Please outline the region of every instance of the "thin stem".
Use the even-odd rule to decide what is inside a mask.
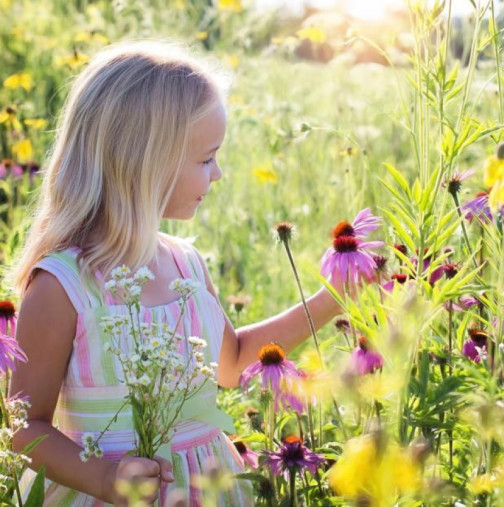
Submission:
[[[295,278],[297,283],[298,288],[301,298],[302,302],[308,321],[310,330],[313,338],[317,353],[322,364],[323,364],[322,356],[320,350],[318,341],[314,324],[309,310],[304,296],[300,280],[298,274],[291,252],[288,240],[282,240]]]
[[[461,221],[461,226],[465,243],[469,254],[471,257],[475,267],[478,267],[477,261],[474,258],[472,249],[467,232],[464,220]],[[457,192],[450,192],[451,196],[452,195],[459,218],[462,218],[462,213],[460,209],[460,204],[458,198]]]

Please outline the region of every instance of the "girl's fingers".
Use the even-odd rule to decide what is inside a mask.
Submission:
[[[160,456],[155,455],[153,459],[159,464],[160,470],[159,474],[162,480],[166,482],[174,482],[173,468],[172,463],[168,460]]]
[[[156,477],[160,475],[160,466],[157,461],[144,458],[135,457],[124,459],[121,463],[121,470],[120,474],[123,478],[146,477]]]

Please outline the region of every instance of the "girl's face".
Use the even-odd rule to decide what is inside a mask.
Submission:
[[[205,194],[209,192],[211,183],[220,179],[222,174],[216,159],[216,154],[224,139],[226,126],[226,114],[223,104],[219,102],[217,107],[204,117],[194,124],[190,132],[187,156],[175,186],[169,203],[162,218],[179,219],[188,219],[193,217]]]

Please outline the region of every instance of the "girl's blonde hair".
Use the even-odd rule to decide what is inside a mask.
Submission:
[[[8,275],[14,289],[22,298],[28,285],[31,267],[45,254],[75,246],[83,248],[78,258],[83,280],[87,281],[98,268],[105,278],[121,260],[134,269],[149,262],[156,254],[159,223],[167,206],[186,153],[190,126],[207,114],[219,103],[225,84],[210,65],[194,58],[179,43],[140,41],[115,44],[98,53],[75,81],[63,109],[57,135],[45,173],[40,196],[32,218],[32,225],[20,258]]]

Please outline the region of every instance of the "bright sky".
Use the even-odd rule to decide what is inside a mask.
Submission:
[[[300,13],[303,9],[303,5],[308,4],[321,9],[333,7],[339,5],[343,6],[348,13],[358,18],[365,19],[378,19],[386,15],[388,9],[393,9],[394,7],[401,6],[406,4],[406,0],[256,0],[256,3],[259,8],[263,8],[281,6],[287,7],[294,12]],[[463,15],[472,12],[473,8],[469,0],[452,0],[452,11],[454,15]]]

